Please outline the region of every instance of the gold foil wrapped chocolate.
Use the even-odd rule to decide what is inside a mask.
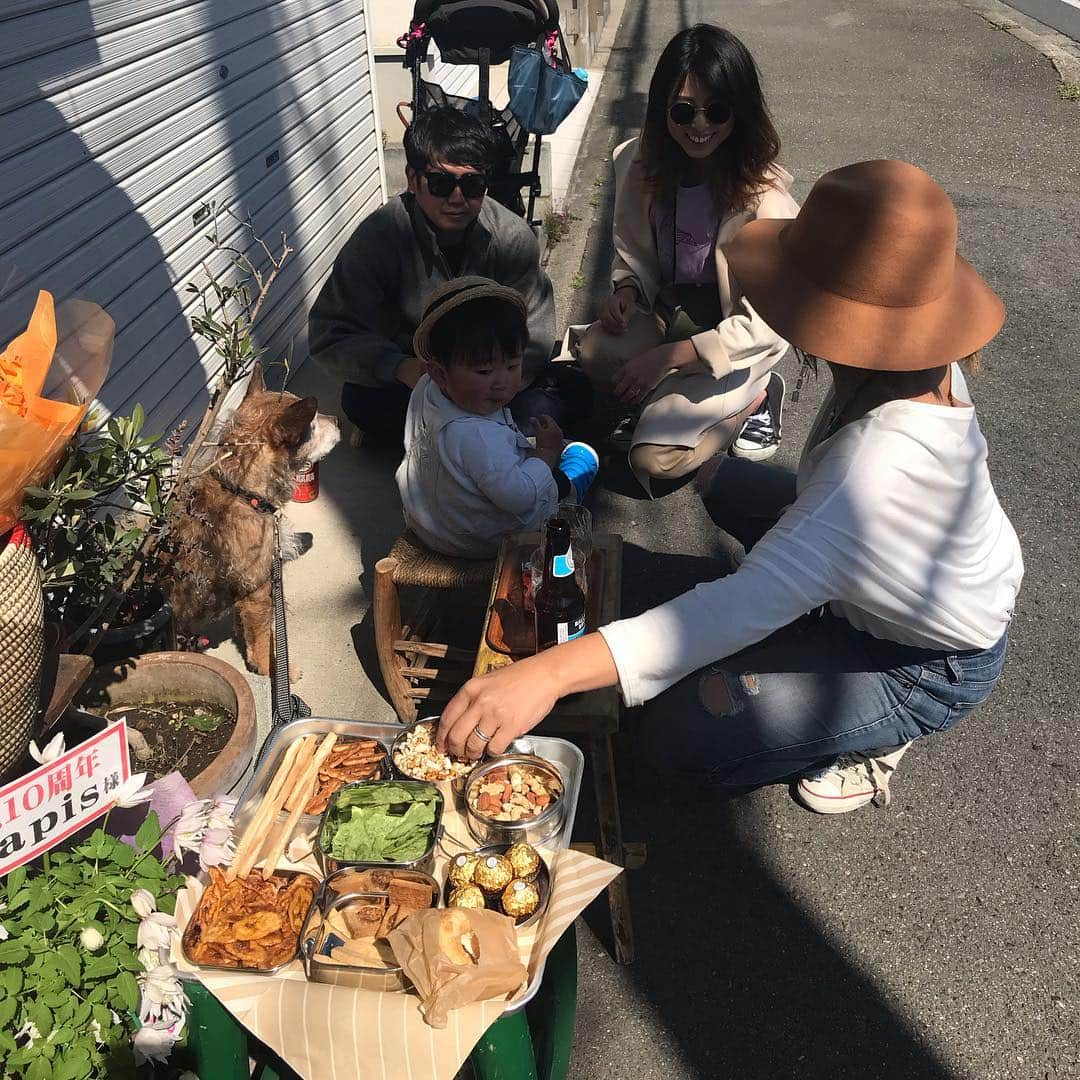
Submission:
[[[456,888],[473,883],[475,870],[480,860],[479,856],[473,853],[463,853],[455,856],[450,865],[448,878],[452,886]]]
[[[516,919],[531,915],[536,911],[540,901],[539,891],[534,884],[516,878],[504,889],[501,899],[501,907],[505,914]]]
[[[515,876],[508,860],[504,856],[496,855],[490,855],[481,858],[474,871],[473,880],[486,894],[496,895],[502,892]]]
[[[505,856],[510,863],[515,877],[525,881],[533,881],[539,872],[540,864],[540,857],[536,850],[529,844],[525,842],[520,842],[513,845],[506,851]]]
[[[449,907],[460,908],[483,909],[486,905],[484,893],[477,885],[467,884],[452,890],[447,901]]]

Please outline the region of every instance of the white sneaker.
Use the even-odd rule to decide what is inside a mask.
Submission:
[[[767,384],[766,398],[757,411],[748,417],[741,431],[732,444],[730,452],[733,456],[758,461],[768,459],[776,453],[782,438],[782,416],[786,385],[784,380],[778,372],[773,371]]]
[[[889,805],[891,800],[890,783],[899,761],[911,744],[910,742],[896,748],[886,748],[866,753],[843,754],[831,765],[799,779],[794,790],[796,798],[809,809],[822,814],[834,814],[852,811],[880,798],[879,805]]]

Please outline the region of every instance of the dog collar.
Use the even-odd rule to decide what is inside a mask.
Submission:
[[[233,484],[222,477],[216,471],[210,473],[224,490],[241,498],[253,508],[258,514],[276,514],[280,508],[263,497],[251,491]]]

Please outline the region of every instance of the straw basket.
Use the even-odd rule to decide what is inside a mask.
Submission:
[[[44,610],[37,565],[27,530],[19,523],[5,540],[0,537],[0,776],[21,757],[33,733],[33,725],[38,707],[44,650]]]

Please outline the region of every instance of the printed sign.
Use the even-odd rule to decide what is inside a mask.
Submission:
[[[109,797],[130,775],[126,725],[121,719],[55,760],[41,766],[0,789],[0,876],[39,856],[102,815],[114,804],[115,796]]]

